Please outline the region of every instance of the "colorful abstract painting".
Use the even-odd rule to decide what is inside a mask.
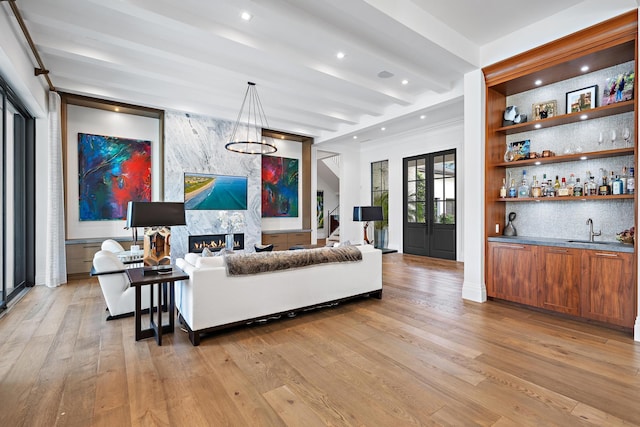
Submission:
[[[324,191],[319,190],[321,191],[317,191],[317,228],[319,229],[323,229],[324,227]]]
[[[126,218],[127,206],[128,201],[151,201],[151,141],[78,133],[78,161],[79,197],[79,221],[121,220]]]
[[[288,158],[268,156],[262,156],[262,217],[298,217],[298,188],[299,160]]]

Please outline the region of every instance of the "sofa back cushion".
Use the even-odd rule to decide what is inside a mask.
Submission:
[[[217,267],[225,267],[225,256],[215,256],[213,257],[201,257],[197,258],[194,264],[196,268]]]

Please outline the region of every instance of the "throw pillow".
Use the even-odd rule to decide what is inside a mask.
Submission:
[[[195,265],[196,262],[199,257],[201,256],[196,253],[186,253],[184,257],[185,261],[189,263],[190,264]]]
[[[212,257],[217,255],[209,249],[205,247],[202,252],[202,257]]]

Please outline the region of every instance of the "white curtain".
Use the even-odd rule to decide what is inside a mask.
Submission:
[[[48,190],[46,248],[46,263],[45,284],[49,287],[56,287],[67,282],[66,263],[65,239],[64,194],[63,168],[61,122],[61,98],[56,92],[49,92],[49,104],[48,125],[49,129],[48,160]]]

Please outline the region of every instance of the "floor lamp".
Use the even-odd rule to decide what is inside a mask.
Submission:
[[[366,244],[370,244],[371,242],[368,238],[367,234],[367,230],[370,222],[375,221],[379,221],[383,220],[383,214],[381,206],[355,206],[353,213],[353,220],[360,222],[365,222],[364,227],[364,240]]]

